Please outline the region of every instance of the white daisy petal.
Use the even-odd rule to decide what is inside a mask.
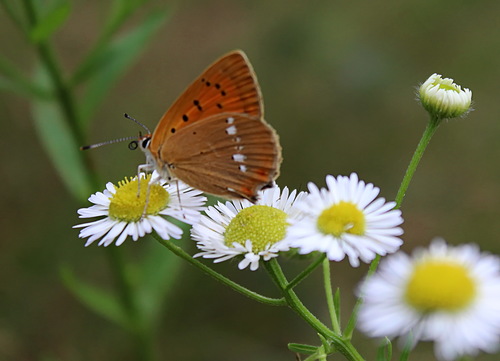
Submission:
[[[150,233],[154,230],[161,237],[165,239],[172,237],[178,239],[182,236],[182,229],[166,219],[165,217],[171,217],[188,224],[192,224],[198,221],[200,216],[200,211],[204,210],[205,197],[201,196],[201,191],[195,190],[179,181],[168,184],[160,179],[155,171],[151,177],[155,180],[146,187],[141,187],[141,196],[145,200],[146,189],[151,189],[147,212],[144,214],[144,207],[137,202],[137,177],[133,179],[126,179],[116,186],[112,183],[108,182],[104,191],[95,193],[88,198],[92,206],[78,210],[79,218],[105,217],[98,220],[73,226],[81,229],[79,238],[88,238],[86,246],[97,240],[101,240],[97,244],[107,246],[113,243],[120,246],[129,236],[135,241]],[[114,199],[121,196],[120,200],[117,204]],[[145,175],[141,173],[140,178],[144,179]],[[154,213],[149,214],[150,206]],[[112,209],[113,201],[117,205]],[[116,213],[117,207],[121,212]],[[132,184],[136,185],[129,189]]]
[[[401,246],[402,240],[398,238],[402,233],[400,226],[403,221],[400,210],[394,210],[395,202],[387,202],[382,198],[376,198],[380,192],[379,188],[370,183],[361,182],[356,173],[352,173],[349,177],[343,176],[334,177],[329,174],[326,178],[327,188],[320,189],[313,183],[308,184],[309,193],[297,202],[295,207],[304,211],[303,217],[298,221],[290,223],[285,241],[293,248],[298,248],[299,254],[306,254],[316,251],[324,252],[331,261],[340,261],[347,256],[351,265],[355,267],[359,266],[359,261],[368,262],[374,259],[377,254],[384,255],[394,252]]]
[[[197,253],[194,257],[200,257],[211,259],[216,263],[222,262],[235,257],[243,257],[238,264],[239,270],[248,268],[253,271],[258,269],[260,260],[267,261],[277,256],[279,252],[289,250],[289,245],[276,238],[272,241],[266,237],[276,237],[272,231],[275,226],[272,222],[269,228],[258,228],[266,239],[264,244],[259,240],[242,239],[238,241],[229,241],[227,233],[229,228],[233,225],[238,229],[238,223],[231,223],[245,212],[251,209],[259,213],[262,209],[253,207],[262,207],[266,210],[270,209],[279,210],[278,214],[289,218],[284,218],[281,225],[298,221],[302,215],[302,211],[295,207],[296,201],[302,198],[304,194],[294,191],[290,192],[286,186],[282,191],[276,186],[259,192],[259,200],[254,204],[246,200],[236,200],[224,203],[219,202],[217,205],[208,207],[198,223],[193,225],[191,232],[196,245],[201,252]]]
[[[436,358],[444,361],[448,361],[467,356],[474,356],[479,352],[497,352],[500,342],[500,306],[498,300],[500,296],[500,258],[487,254],[481,254],[477,245],[449,246],[441,239],[435,239],[427,250],[419,249],[414,251],[412,258],[402,253],[395,254],[382,261],[376,274],[365,281],[359,288],[359,293],[364,299],[358,315],[358,327],[371,337],[399,337],[402,345],[411,337],[414,345],[419,341],[434,341]]]
[[[125,227],[126,227],[127,223],[123,222],[118,222],[117,224],[113,226],[105,236],[99,241],[99,245],[102,245],[107,246],[113,242],[116,237],[117,236],[122,232]]]

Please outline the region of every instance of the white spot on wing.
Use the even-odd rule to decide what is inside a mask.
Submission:
[[[233,154],[232,157],[233,160],[239,162],[243,162],[247,157],[245,155],[241,154]]]
[[[245,172],[247,171],[247,167],[245,165],[241,165],[240,164],[239,169],[241,172]]]
[[[233,124],[234,122],[234,118],[232,117],[228,117],[226,120],[227,123],[229,124]]]
[[[237,132],[236,126],[233,125],[227,128],[226,129],[226,133],[229,135],[235,135]]]

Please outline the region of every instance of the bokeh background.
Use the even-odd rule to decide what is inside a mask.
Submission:
[[[416,101],[416,87],[435,71],[473,90],[474,110],[468,117],[443,123],[432,141],[412,183],[402,207],[405,220],[404,251],[427,245],[437,235],[454,244],[476,242],[485,250],[499,254],[500,152],[500,27],[498,23],[500,1],[430,0],[390,1],[188,0],[169,2],[154,1],[144,7],[128,24],[140,23],[142,11],[168,7],[170,16],[132,67],[113,87],[94,116],[87,138],[88,143],[138,134],[138,127],[121,117],[125,111],[153,128],[161,115],[182,90],[210,63],[231,49],[244,49],[253,64],[264,95],[266,118],[279,133],[284,156],[279,184],[304,190],[310,180],[323,186],[325,174],[359,173],[360,178],[379,186],[383,197],[393,199],[414,149],[425,126],[428,117]],[[60,267],[69,267],[80,277],[109,289],[114,288],[104,249],[95,245],[85,248],[72,226],[79,222],[75,210],[90,204],[76,201],[68,193],[40,143],[32,121],[29,99],[5,91],[0,94],[0,120],[4,136],[0,144],[1,181],[0,302],[0,360],[133,360],[127,333],[83,307],[61,283]],[[286,346],[287,342],[318,343],[315,333],[289,310],[261,305],[232,292],[186,264],[176,275],[176,283],[166,300],[156,339],[161,360],[263,360],[284,361],[296,359]],[[68,73],[76,67],[94,42],[106,17],[109,3],[97,0],[74,0],[68,22],[52,38],[56,53]],[[91,157],[102,184],[132,175],[143,158],[141,151],[131,152],[124,143],[92,151]],[[37,55],[4,12],[0,11],[0,47],[2,55],[30,74]],[[343,315],[347,315],[353,304],[353,291],[366,272],[366,265],[354,270],[345,261],[331,266],[334,285],[342,288]],[[269,295],[277,295],[264,271],[238,271],[234,262],[215,267],[226,274]],[[318,271],[298,290],[307,305],[324,320],[328,317]],[[168,252],[149,238],[123,244],[130,262],[147,247],[156,247],[159,252]],[[375,359],[376,342],[356,333],[354,342],[368,359]],[[433,360],[431,345],[420,344],[410,359]],[[284,262],[285,270],[292,275],[305,265],[299,261]],[[498,355],[481,355],[478,360],[498,360]],[[194,253],[193,243],[185,239],[183,247]]]

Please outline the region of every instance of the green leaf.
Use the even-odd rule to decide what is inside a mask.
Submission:
[[[0,91],[10,92],[19,94],[28,98],[37,97],[42,99],[46,99],[50,97],[49,93],[45,92],[41,89],[37,88],[38,87],[31,85],[33,84],[19,82],[0,76]]]
[[[25,35],[28,31],[28,27],[27,23],[21,14],[23,12],[19,9],[20,1],[16,0],[12,1],[6,0],[0,0],[0,5],[2,5],[6,13],[10,18],[18,27],[22,31],[23,31]]]
[[[345,330],[343,334],[347,339],[351,339],[354,330],[357,322],[357,317],[359,310],[360,307],[362,303],[362,299],[360,296],[357,301],[354,307]]]
[[[60,272],[60,274],[64,284],[71,293],[83,304],[96,313],[113,322],[125,328],[130,329],[130,325],[123,309],[119,304],[118,300],[103,290],[100,289],[83,281],[77,279],[74,273],[67,267],[63,267]]]
[[[309,355],[313,354],[317,351],[318,347],[316,346],[309,345],[296,343],[289,343],[288,345],[288,349],[293,352],[303,354]]]
[[[142,5],[149,0],[114,0],[112,4],[110,13],[107,17],[107,22],[103,32],[103,37],[108,38],[112,36],[119,28],[130,16],[134,11]]]
[[[140,304],[140,308],[149,324],[151,324],[158,320],[161,313],[167,306],[165,301],[178,277],[183,261],[172,253],[165,250],[166,249],[156,242],[150,242],[147,253],[141,262],[141,266],[139,270],[139,281],[137,284]]]
[[[69,83],[73,86],[78,85],[85,81],[93,75],[95,71],[99,69],[99,61],[102,57],[102,52],[106,49],[109,44],[110,40],[132,13],[143,3],[150,0],[114,0],[109,8],[111,8],[110,12],[106,17],[106,23],[98,39],[93,46],[84,60],[76,70],[71,78]]]
[[[114,85],[116,81],[132,64],[140,54],[147,42],[161,25],[166,18],[167,12],[162,11],[152,13],[136,28],[112,43],[107,47],[101,53],[94,61],[89,68],[93,71],[93,75],[89,80],[88,85],[82,103],[82,119],[89,120],[97,107],[110,88]]]
[[[340,289],[338,286],[334,295],[334,305],[335,309],[336,317],[339,327],[341,327],[341,319],[340,310],[341,306]]]
[[[68,124],[64,119],[59,106],[54,100],[47,100],[35,99],[32,104],[32,111],[34,120],[34,124],[42,144],[67,188],[74,197],[84,201],[93,190],[91,180],[84,164],[84,160],[83,155]],[[39,66],[35,78],[38,84],[43,87],[48,85],[48,78],[46,72]]]
[[[408,338],[405,343],[405,345],[400,356],[400,361],[407,361],[411,352],[413,344],[413,334],[409,334]]]
[[[39,43],[44,41],[48,39],[58,28],[60,28],[67,19],[70,13],[70,2],[64,1],[58,4],[53,8],[48,11],[47,14],[42,17],[30,31],[30,37],[31,41],[35,43]]]
[[[377,353],[376,360],[379,361],[390,361],[392,357],[392,345],[391,341],[387,338],[385,338],[385,340],[383,344],[377,349]]]
[[[4,58],[0,57],[0,74],[2,75],[0,78],[0,89],[18,93],[30,97],[38,97],[44,99],[50,98],[50,91],[39,86],[28,79],[12,64]]]

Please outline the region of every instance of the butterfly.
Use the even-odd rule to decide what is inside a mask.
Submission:
[[[139,166],[139,170],[149,172],[156,170],[163,179],[170,181],[178,179],[191,186],[207,193],[226,198],[247,199],[255,203],[259,191],[265,188],[272,187],[279,174],[279,170],[282,160],[280,143],[275,131],[263,118],[263,105],[261,91],[251,64],[243,51],[237,50],[224,55],[207,68],[180,96],[162,116],[154,132],[139,137],[137,143],[146,156],[146,163]]]

